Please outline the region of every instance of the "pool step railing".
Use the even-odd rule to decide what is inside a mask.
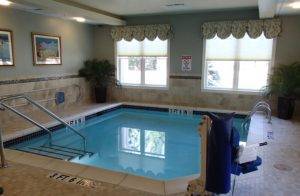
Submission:
[[[242,124],[242,128],[245,129],[246,129],[246,125],[250,122],[251,117],[257,112],[259,111],[264,112],[267,119],[268,119],[268,123],[271,123],[272,117],[272,111],[270,105],[266,101],[260,100],[261,101],[257,101],[252,108],[250,112],[247,116]]]
[[[31,98],[24,94],[16,94],[18,95],[13,95],[0,99],[0,107],[2,110],[7,109],[13,112],[19,116],[30,122],[35,125],[44,130],[49,134],[49,139],[51,144],[52,142],[52,132],[47,128],[41,124],[35,121],[28,116],[20,112],[16,109],[9,105],[5,103],[6,101],[18,99],[24,99],[41,110],[47,114],[51,117],[58,121],[70,130],[74,132],[76,134],[83,139],[84,147],[84,151],[86,148],[86,138],[80,133],[66,122],[55,114],[35,101]]]

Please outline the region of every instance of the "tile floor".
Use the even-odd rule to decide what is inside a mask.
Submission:
[[[255,143],[264,141],[268,142],[268,146],[258,147],[258,153],[262,158],[263,162],[257,171],[251,173],[246,175],[242,175],[236,178],[236,185],[234,195],[296,195],[300,195],[300,120],[296,119],[291,121],[286,121],[273,117],[272,124],[268,124],[266,120],[260,115],[256,115],[253,120],[252,130],[249,143]],[[140,180],[136,187],[125,188],[126,184],[131,180],[130,178],[115,185],[112,178],[112,183],[103,182],[100,177],[97,181],[98,186],[94,189],[87,188],[65,183],[57,182],[46,177],[49,172],[55,167],[55,161],[49,165],[46,157],[33,164],[30,156],[37,156],[12,153],[8,153],[8,159],[16,161],[10,162],[10,167],[5,169],[0,169],[0,186],[4,187],[6,195],[153,195],[149,192],[136,190],[139,186],[144,186],[146,182],[145,183]],[[71,115],[79,112],[91,110],[99,107],[99,105],[87,105],[66,111],[61,116]],[[83,173],[94,173],[90,171],[84,166],[68,166],[70,172],[77,171]],[[14,128],[5,130],[4,134],[9,135],[14,134],[18,129]],[[28,156],[23,164],[17,163],[19,158],[23,160],[22,156]],[[155,185],[149,184],[150,189],[155,189]],[[46,169],[40,168],[40,165],[45,165]],[[183,195],[186,193],[178,193],[178,195]],[[22,127],[21,122],[18,126]]]

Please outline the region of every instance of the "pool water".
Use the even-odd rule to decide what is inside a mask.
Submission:
[[[86,150],[92,154],[81,156],[73,156],[69,161],[111,170],[123,172],[159,180],[168,180],[195,174],[200,173],[200,137],[198,133],[198,125],[201,119],[201,115],[196,115],[186,116],[170,114],[166,112],[122,108],[87,120],[84,124],[76,125],[75,128],[87,138]],[[53,132],[52,145],[56,146],[58,150],[62,146],[67,148],[54,155],[58,158],[65,159],[69,149],[83,149],[83,144],[82,139],[66,128]],[[42,146],[51,147],[49,143],[49,137],[45,135],[13,146],[10,148],[46,155],[53,156],[52,152],[54,148],[48,148],[47,151],[39,149]],[[239,118],[234,118],[234,126],[239,129],[243,119]],[[240,130],[242,140],[246,141],[247,133]]]

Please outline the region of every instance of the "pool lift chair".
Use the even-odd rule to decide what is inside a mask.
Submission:
[[[207,142],[212,122],[209,116],[203,116],[202,122],[201,122],[198,130],[201,137],[201,164],[200,168],[205,168],[201,170],[200,177],[196,179],[189,182],[187,188],[188,195],[215,195],[213,193],[206,191],[206,182],[207,154]],[[233,180],[231,194],[234,195],[236,181],[236,177],[242,173],[244,174],[252,172],[257,170],[257,166],[259,166],[262,162],[261,158],[257,156],[257,147],[262,146],[267,144],[267,142],[262,142],[264,143],[255,144],[247,146],[243,145],[240,145],[237,155],[235,158],[231,168],[231,174],[234,174],[234,178]],[[256,102],[251,111],[245,119],[245,120],[242,124],[242,128],[245,130],[250,122],[251,117],[258,111],[262,111],[265,112],[267,118],[269,123],[271,122],[271,110],[270,106],[267,102],[263,101]]]

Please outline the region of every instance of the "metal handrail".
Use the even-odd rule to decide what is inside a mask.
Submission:
[[[12,111],[18,115],[24,118],[30,122],[34,124],[42,129],[47,131],[49,134],[51,140],[52,136],[52,132],[48,129],[42,125],[36,122],[27,116],[21,113],[15,109],[8,105],[2,102],[4,102],[10,100],[17,99],[21,99],[21,98],[25,99],[29,102],[43,111],[53,118],[55,119],[64,125],[82,138],[84,142],[84,149],[86,145],[86,138],[80,133],[75,129],[69,125],[63,120],[55,114],[35,101],[26,95],[24,94],[17,94],[19,95],[14,95],[0,99],[0,107],[1,105],[4,107]]]
[[[256,103],[253,107],[250,112],[247,116],[242,124],[242,126],[244,129],[246,125],[254,114],[258,111],[262,111],[265,112],[266,116],[268,119],[268,123],[271,123],[272,113],[272,111],[270,106],[266,101],[262,101],[263,100],[256,102]]]
[[[48,132],[50,141],[51,143],[52,136],[52,132],[48,129],[42,125],[35,121],[29,117],[25,115],[17,110],[11,107],[4,103],[0,102],[1,105],[6,108],[10,110],[16,114],[30,122],[35,125],[44,130]]]

